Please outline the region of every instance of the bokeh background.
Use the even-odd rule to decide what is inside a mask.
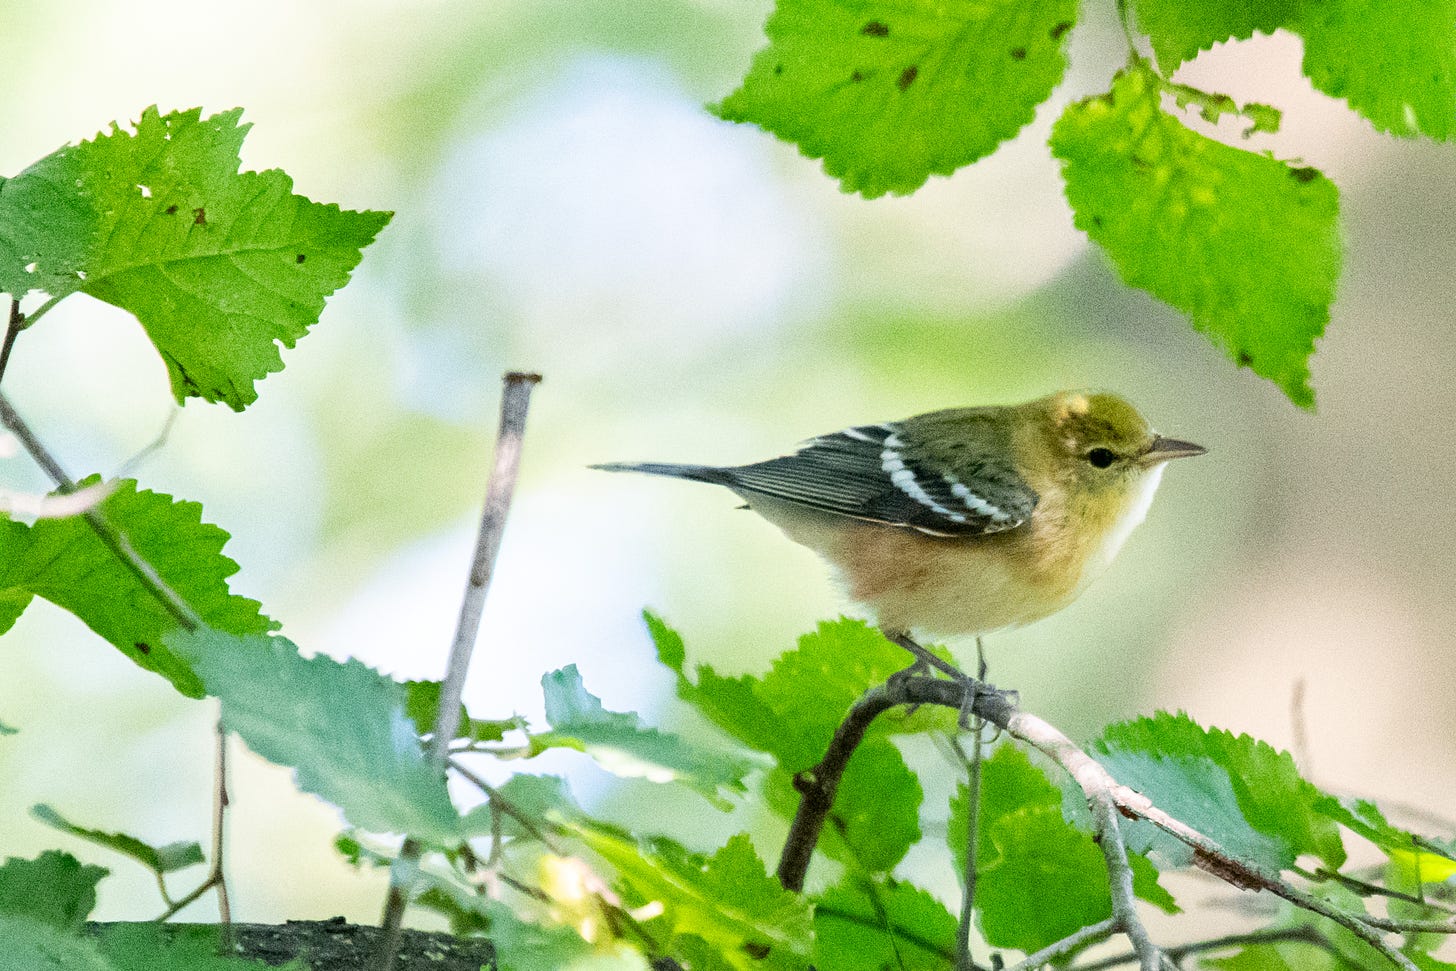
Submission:
[[[606,704],[691,731],[638,619],[650,604],[685,633],[691,658],[733,673],[761,670],[798,635],[846,608],[818,563],[716,489],[588,471],[604,460],[752,461],[825,430],[957,404],[1017,401],[1063,387],[1108,386],[1134,399],[1162,431],[1207,444],[1209,456],[1171,468],[1151,515],[1106,577],[1058,617],[988,641],[992,678],[1076,737],[1116,718],[1165,707],[1290,748],[1325,786],[1449,814],[1456,775],[1456,577],[1452,307],[1456,300],[1456,160],[1448,148],[1386,138],[1299,77],[1300,42],[1284,35],[1213,50],[1185,69],[1182,79],[1285,108],[1285,131],[1252,144],[1324,169],[1341,186],[1347,263],[1332,321],[1313,364],[1319,413],[1298,412],[1269,385],[1234,366],[1175,312],[1126,287],[1072,224],[1044,139],[1062,104],[1103,89],[1124,55],[1108,2],[1089,3],[1073,38],[1069,78],[1030,127],[993,157],[902,200],[845,197],[815,164],[756,129],[717,122],[702,106],[732,90],[761,41],[764,0],[415,0],[218,3],[6,0],[0,170],[4,175],[147,106],[247,109],[246,166],[285,168],[308,197],[397,213],[353,278],[243,416],[194,401],[137,473],[143,485],[204,502],[206,517],[234,533],[235,590],[258,599],[304,649],[357,657],[401,677],[438,677],[459,602],[506,367],[543,371],[530,419],[523,475],[466,698],[478,715],[540,715],[539,675],[573,661]],[[80,823],[155,840],[207,839],[212,706],[183,699],[58,610],[38,601],[0,645],[0,720],[21,730],[0,740],[0,857],[62,846],[115,871],[101,886],[100,918],[143,919],[160,909],[144,873],[31,821],[26,808],[47,801]],[[77,295],[18,343],[5,388],[73,473],[114,472],[158,434],[172,409],[162,363],[126,314]],[[347,869],[329,847],[339,818],[240,748],[231,827],[232,892],[242,920],[378,916],[384,878]],[[578,792],[618,818],[673,812],[677,835],[706,849],[736,824],[694,796],[615,780],[570,752],[528,768],[569,774]],[[43,486],[23,456],[0,465],[8,487]],[[211,918],[211,897],[183,916]]]

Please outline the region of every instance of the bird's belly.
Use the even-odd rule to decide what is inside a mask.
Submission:
[[[1055,577],[1026,563],[1023,534],[1009,533],[958,539],[931,537],[913,530],[866,522],[857,522],[754,495],[746,496],[754,509],[796,541],[820,554],[834,566],[851,599],[870,607],[881,627],[945,637],[978,634],[1033,622],[1067,605],[1078,591],[1080,575],[1062,572]]]

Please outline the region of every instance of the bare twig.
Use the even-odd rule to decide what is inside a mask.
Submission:
[[[0,379],[3,379],[15,341],[25,324],[25,316],[21,313],[19,299],[12,298],[10,305],[3,342],[0,346]]]
[[[444,773],[449,754],[449,745],[458,730],[463,689],[518,473],[521,446],[531,391],[541,375],[510,371],[505,375],[498,437],[475,551],[440,694],[438,713],[428,748],[430,760]],[[382,971],[393,971],[407,899],[407,886],[417,868],[422,849],[418,841],[407,837],[391,870],[391,880],[382,921],[382,946],[375,965]]]
[[[1106,939],[1118,931],[1118,920],[1114,917],[1081,929],[1029,955],[1022,961],[1011,967],[1008,971],[1035,971],[1056,960],[1072,955],[1083,948]]]
[[[81,514],[98,537],[185,630],[194,631],[204,626],[202,619],[131,545],[127,538],[110,524],[98,508],[84,509]],[[46,472],[62,494],[77,492],[77,485],[14,409],[6,396],[0,392],[0,423],[12,432],[37,464]]]
[[[1238,946],[1280,943],[1305,943],[1334,952],[1329,940],[1316,929],[1307,924],[1296,927],[1282,928],[1228,935],[1217,938],[1181,945],[1165,947],[1164,952],[1173,962],[1178,962],[1191,955]],[[1138,956],[1132,951],[1076,966],[1074,971],[1101,971],[1137,962]],[[1024,971],[1035,966],[1024,962],[1008,971]]]
[[[976,716],[968,727],[972,737],[972,754],[967,758],[957,739],[952,738],[952,745],[964,764],[967,776],[968,794],[966,829],[966,853],[963,872],[963,894],[957,930],[957,971],[979,971],[969,949],[973,924],[978,869],[979,823],[983,745],[981,737],[984,721]],[[977,636],[977,681],[985,683],[987,676],[987,666],[982,639]]]

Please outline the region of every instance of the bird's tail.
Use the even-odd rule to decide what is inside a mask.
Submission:
[[[660,463],[632,463],[606,463],[593,465],[589,468],[614,472],[632,472],[671,477],[724,485],[725,480],[723,470],[712,466]]]

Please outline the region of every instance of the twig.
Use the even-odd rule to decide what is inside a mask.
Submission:
[[[778,879],[787,889],[801,891],[809,860],[848,759],[875,717],[896,704],[937,704],[960,711],[969,710],[1051,758],[1073,777],[1088,799],[1113,881],[1114,918],[1132,940],[1144,968],[1159,969],[1160,963],[1148,963],[1156,948],[1138,938],[1142,928],[1131,911],[1130,868],[1121,873],[1127,859],[1118,832],[1118,815],[1148,822],[1193,849],[1193,864],[1243,890],[1267,890],[1303,909],[1322,915],[1346,928],[1404,971],[1419,971],[1411,960],[1384,940],[1381,931],[1456,933],[1456,922],[1398,921],[1346,912],[1292,885],[1256,863],[1235,856],[1212,839],[1158,808],[1149,798],[1117,782],[1108,771],[1047,722],[1016,707],[1013,692],[1002,692],[969,680],[957,681],[911,676],[871,688],[858,700],[837,730],[823,761],[794,779],[802,797],[779,864]],[[964,696],[968,688],[976,693],[969,707]],[[1126,892],[1118,890],[1117,881],[1125,881]]]
[[[1280,943],[1306,943],[1333,952],[1332,946],[1327,938],[1311,925],[1301,925],[1297,927],[1282,928],[1228,935],[1217,938],[1181,945],[1164,947],[1164,953],[1175,963],[1191,955],[1235,946]],[[1130,951],[1082,965],[1076,965],[1074,971],[1103,971],[1138,961],[1138,955]],[[1026,971],[1027,961],[1008,971]]]
[[[184,630],[193,632],[205,627],[205,622],[132,546],[126,536],[111,525],[100,508],[88,507],[80,513],[95,534]],[[225,939],[230,937],[230,910],[221,851],[223,843],[222,831],[227,807],[225,746],[226,733],[219,721],[217,729],[219,757],[216,764],[214,830],[214,856],[212,873],[199,889],[168,909],[162,919],[170,917],[211,887],[217,886],[220,918]],[[60,493],[68,495],[77,492],[77,485],[15,410],[5,395],[0,392],[0,422],[15,435],[32,458],[50,477]],[[11,305],[12,331],[7,331],[7,349],[13,343],[12,330],[17,306]],[[39,311],[30,318],[31,324],[39,315]],[[40,308],[47,309],[53,302]]]
[[[0,380],[3,378],[14,344],[25,322],[25,316],[21,313],[19,299],[12,298],[9,310],[3,344],[0,344]]]
[[[223,869],[226,815],[230,800],[228,788],[228,734],[219,716],[216,726],[216,745],[212,855],[213,859],[212,875],[216,880],[222,943],[225,952],[231,952],[233,941],[230,900]]]
[[[1114,917],[1081,929],[1029,955],[1022,961],[1011,967],[1008,971],[1035,971],[1056,960],[1073,954],[1085,947],[1104,940],[1118,931],[1118,920]]]
[[[967,776],[968,794],[966,829],[966,851],[963,874],[963,894],[957,932],[957,971],[979,971],[971,955],[970,944],[973,923],[978,871],[979,819],[983,748],[981,733],[984,723],[978,716],[969,726],[972,737],[972,753],[967,759],[956,738],[952,738],[952,745],[964,764]],[[987,667],[982,640],[977,636],[977,681],[984,683],[987,677]]]
[[[852,707],[837,729],[823,758],[817,765],[796,775],[794,785],[802,797],[789,831],[777,870],[777,876],[782,886],[796,892],[802,891],[809,863],[848,762],[873,720],[887,710],[900,704],[935,703],[963,710],[964,692],[960,682],[922,677],[897,678],[868,690]],[[978,685],[970,709],[975,716],[997,724],[1004,724],[1015,709],[1011,696],[988,685]]]
[[[1363,896],[1380,896],[1413,904],[1456,915],[1456,907],[1441,901],[1415,895],[1380,886],[1361,879],[1322,867],[1312,872],[1306,871],[1296,867],[1294,871],[1312,882],[1332,881],[1340,884]],[[1452,926],[1448,932],[1456,934],[1456,926]]]
[[[512,802],[504,798],[496,787],[493,787],[458,761],[453,759],[449,764],[450,768],[482,791],[489,799],[493,808],[498,808],[501,812],[515,820],[529,834],[556,855],[562,855],[562,851],[531,817]]]
[[[131,545],[127,538],[110,524],[99,509],[85,509],[81,514],[98,537],[185,630],[194,631],[204,626],[203,620]],[[33,459],[47,473],[62,494],[75,493],[77,485],[14,409],[6,396],[0,392],[0,422],[13,433]]]
[[[444,774],[448,759],[450,742],[458,731],[463,690],[518,473],[521,446],[531,391],[542,378],[539,374],[508,372],[505,376],[499,431],[475,552],[441,690],[437,715],[428,750],[429,758]],[[417,840],[406,838],[391,869],[391,880],[382,920],[382,945],[376,962],[380,971],[392,971],[398,949],[404,911],[407,904],[407,885],[417,867],[423,849]]]

